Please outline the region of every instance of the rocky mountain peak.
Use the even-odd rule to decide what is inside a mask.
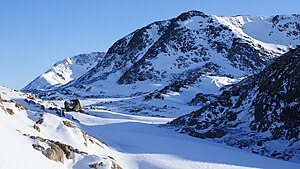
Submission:
[[[209,15],[203,12],[198,11],[194,10],[186,12],[185,12],[179,15],[176,19],[176,20],[180,21],[184,21],[190,19],[195,16],[199,16],[205,18],[209,17]]]

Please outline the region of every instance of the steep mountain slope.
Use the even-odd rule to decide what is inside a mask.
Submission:
[[[53,65],[53,67],[41,75],[31,82],[25,87],[21,90],[24,91],[45,90],[49,88],[62,85],[67,83],[81,76],[92,68],[101,60],[102,60],[105,54],[104,52],[94,52],[86,54],[81,54],[76,56],[70,57],[64,60],[60,61]]]
[[[155,22],[135,31],[127,36],[119,40],[111,46],[104,58],[92,69],[75,81],[65,85],[58,89],[41,93],[40,96],[47,97],[55,96],[72,95],[84,97],[125,96],[147,94],[151,92],[159,92],[163,94],[171,92],[180,92],[187,95],[194,97],[197,90],[208,91],[212,87],[203,85],[210,79],[228,79],[225,84],[231,84],[229,82],[237,82],[240,77],[251,75],[260,71],[275,58],[287,51],[290,46],[294,46],[300,42],[299,36],[300,32],[300,15],[279,15],[267,17],[238,16],[232,17],[223,17],[211,15],[196,11],[191,11],[182,14],[175,18],[165,21]],[[206,94],[219,94],[218,90],[220,85],[211,84],[218,89],[210,92],[206,92]],[[126,90],[114,90],[117,88],[126,88]]]
[[[237,84],[225,88],[221,95],[215,98],[215,101],[208,103],[199,109],[187,115],[182,116],[169,123],[169,125],[176,127],[179,132],[188,134],[192,136],[211,140],[254,152],[255,153],[270,157],[293,161],[300,162],[300,78],[300,45],[280,57],[260,73],[243,80]]]
[[[71,116],[61,117],[61,109],[53,103],[44,101],[39,99],[35,99],[34,95],[11,90],[0,86],[0,118],[1,126],[0,130],[2,137],[0,140],[0,147],[1,151],[0,156],[1,159],[0,168],[14,168],[35,169],[39,168],[48,169],[91,169],[90,165],[99,164],[106,169],[122,169],[120,167],[112,157],[112,150],[103,143],[96,139],[90,136],[84,131],[78,127],[77,121]]]

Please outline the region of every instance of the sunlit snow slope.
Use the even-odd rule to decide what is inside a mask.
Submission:
[[[104,57],[105,53],[103,52],[93,52],[91,53],[78,55],[76,56],[70,57],[64,60],[60,61],[53,65],[53,67],[38,77],[25,87],[21,90],[25,91],[27,91],[40,90],[38,89],[44,90],[50,87],[59,86],[67,83],[81,76],[92,68]]]
[[[0,142],[0,147],[1,151],[0,156],[1,161],[0,166],[1,169],[10,169],[14,168],[31,169],[90,169],[89,165],[97,163],[102,163],[102,168],[109,169],[113,168],[117,169],[118,164],[112,157],[112,150],[103,143],[96,139],[90,136],[76,125],[71,116],[63,117],[58,116],[62,110],[53,103],[35,99],[33,95],[10,90],[0,86],[0,131],[2,135]]]

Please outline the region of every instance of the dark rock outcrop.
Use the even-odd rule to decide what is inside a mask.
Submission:
[[[82,111],[81,105],[79,99],[72,99],[74,100],[65,101],[64,103],[64,107],[67,112],[69,111],[73,111],[78,112]]]
[[[42,146],[37,144],[33,144],[32,147],[37,150],[40,151],[44,151],[46,149]]]
[[[95,169],[99,169],[102,165],[103,167],[103,163],[102,162],[98,163],[90,164],[89,167]]]
[[[40,127],[38,125],[34,124],[33,128],[39,132],[41,131]]]

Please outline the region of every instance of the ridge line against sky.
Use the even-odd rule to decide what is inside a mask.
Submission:
[[[81,0],[28,0],[24,1],[18,0],[1,0],[0,13],[1,26],[0,30],[0,57],[1,61],[0,72],[0,85],[16,89],[20,89],[26,85],[35,78],[46,71],[56,62],[75,55],[97,51],[105,51],[117,40],[137,29],[156,21],[174,18],[184,11],[195,10],[202,11],[209,14],[229,16],[240,15],[257,15],[296,14],[300,14],[300,1],[294,0],[247,0],[227,0],[222,2],[218,0],[154,0],[150,1],[132,0],[121,1],[117,0],[104,1],[94,0],[85,1]]]

